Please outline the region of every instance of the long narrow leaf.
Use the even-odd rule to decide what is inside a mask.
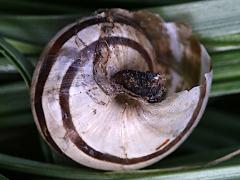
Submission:
[[[26,111],[30,112],[30,102],[29,93],[27,90],[26,85],[22,82],[18,82],[16,83],[12,83],[5,85],[1,85],[0,88],[0,112],[1,118],[3,115],[17,113],[25,111],[26,113]]]
[[[239,80],[235,80],[233,81],[229,81],[231,82],[225,81],[227,82],[216,83],[212,85],[211,94],[212,97],[219,96],[234,94],[235,94],[240,92],[240,82]]]
[[[4,55],[7,59],[13,63],[14,66],[15,64],[16,70],[17,68],[19,72],[25,81],[28,87],[31,83],[31,79],[33,72],[34,68],[32,64],[19,52],[12,46],[3,39],[0,36],[0,53]]]
[[[223,0],[211,0],[213,1],[197,2],[189,3],[180,5],[176,5],[161,7],[154,8],[148,9],[161,15],[167,20],[176,20],[180,21],[185,22],[193,27],[194,32],[202,36],[202,38],[208,39],[208,43],[212,37],[214,42],[215,40],[224,34],[226,41],[231,41],[231,38],[234,42],[233,38],[228,36],[230,34],[235,34],[240,32],[240,18],[239,20],[240,12],[238,8],[240,5],[240,1],[236,0],[231,0],[227,1]],[[80,18],[84,15],[89,15],[91,12],[86,12],[79,11],[79,13],[74,15],[67,15],[31,16],[2,16],[0,19],[0,33],[8,37],[29,42],[37,43],[42,45],[47,43],[54,34],[61,28],[65,25],[69,23],[73,22]],[[202,13],[205,16],[201,16]]]
[[[168,20],[172,20],[184,22],[188,24],[192,27],[194,31],[203,37],[214,37],[219,36],[240,33],[240,10],[239,12],[240,1],[236,0],[227,0],[229,1],[221,0],[212,0],[210,1],[205,1],[204,3],[201,1],[187,4],[170,6],[150,9],[154,12],[158,13]]]
[[[43,16],[31,15],[23,15],[19,16],[13,15],[7,15],[1,16],[0,21],[0,32],[3,36],[21,41],[43,45],[47,43],[54,34],[67,24],[75,21],[79,18],[82,17],[82,13],[78,15],[47,15]]]
[[[145,180],[148,177],[159,179],[178,179],[176,178],[184,179],[188,179],[207,178],[216,179],[221,177],[230,178],[240,178],[240,165],[235,165],[223,167],[215,167],[208,169],[198,169],[194,170],[194,167],[181,167],[161,169],[146,170],[123,172],[99,172],[92,170],[73,168],[63,166],[55,165],[33,161],[1,154],[0,155],[0,168],[4,169],[27,173],[34,174],[51,177],[69,179],[115,179],[130,178],[132,179],[144,177]]]

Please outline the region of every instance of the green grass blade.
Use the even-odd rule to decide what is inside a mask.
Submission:
[[[192,27],[195,32],[203,37],[215,37],[224,35],[235,34],[240,32],[240,10],[239,12],[240,1],[236,0],[231,0],[227,1],[223,0],[213,0],[207,1],[202,2],[202,1],[185,4],[155,8],[149,9],[156,13],[158,13],[164,17],[164,19],[184,22],[188,24]]]
[[[51,177],[57,178],[72,179],[116,179],[129,178],[134,179],[136,178],[141,179],[141,177],[147,178],[148,177],[159,179],[176,179],[182,177],[179,179],[188,179],[205,178],[209,177],[212,179],[221,177],[230,178],[240,178],[240,165],[231,165],[219,167],[213,167],[209,169],[197,169],[193,166],[171,168],[159,169],[143,170],[124,172],[101,172],[94,170],[87,169],[81,168],[72,168],[64,166],[55,165],[29,160],[24,159],[2,154],[0,154],[0,167],[3,169],[20,172],[34,174]]]
[[[214,149],[203,152],[199,150],[196,152],[191,154],[187,154],[179,156],[175,156],[164,159],[155,164],[150,167],[149,168],[149,169],[173,167],[184,165],[184,166],[196,164],[207,163],[224,156],[239,149],[239,146],[233,146],[235,147],[231,147],[219,149]],[[229,162],[233,164],[233,158],[232,160],[224,162],[223,164],[229,163]],[[238,158],[236,157],[236,159],[240,159]]]
[[[1,169],[5,169],[13,171],[28,173],[32,174],[36,174],[44,176],[55,177],[55,178],[74,179],[105,179],[109,176],[107,176],[100,172],[94,172],[93,170],[89,170],[77,168],[72,168],[64,166],[60,166],[51,164],[43,163],[35,161],[28,160],[21,158],[13,157],[8,155],[0,154],[0,165]]]
[[[8,60],[14,64],[16,68],[23,78],[28,87],[30,87],[31,81],[32,76],[34,68],[32,64],[17,50],[3,39],[3,38],[0,37],[0,53],[8,59]]]
[[[228,46],[232,45],[235,46],[239,46],[240,44],[240,35],[239,33],[237,34],[226,35],[220,36],[207,38],[206,36],[206,38],[202,38],[202,42],[205,44],[213,46],[217,46],[221,45],[224,46],[222,45]]]
[[[238,80],[234,80],[234,81],[217,83],[213,83],[211,90],[211,97],[221,96],[225,95],[236,94],[240,92],[240,81]]]
[[[221,66],[219,67],[214,69],[214,81],[220,81],[232,79],[236,78],[236,79],[240,77],[240,63],[237,64],[228,66]]]
[[[29,111],[30,107],[30,100],[29,93],[27,90],[26,85],[22,82],[15,82],[17,83],[12,83],[5,85],[0,85],[0,116],[2,120],[3,115],[9,115],[13,113],[17,114],[17,113],[25,111],[26,113],[26,111],[31,112]]]
[[[240,50],[238,49],[239,50],[222,51],[224,52],[215,53],[211,54],[211,56],[214,68],[222,67],[232,65],[239,65],[240,63]]]
[[[0,82],[3,83],[10,82],[8,81],[12,82],[19,79],[19,76],[16,71],[15,67],[11,64],[10,63],[6,58],[2,57],[0,57]]]
[[[10,113],[8,115],[4,115],[6,116],[1,115],[0,124],[0,128],[6,128],[19,127],[30,124],[33,124],[34,122],[32,115],[30,111],[22,111],[24,112]]]
[[[223,41],[227,41],[228,43],[235,42],[240,38],[236,34],[240,32],[240,18],[239,20],[240,12],[238,8],[240,5],[240,1],[236,0],[231,0],[227,1],[223,0],[214,0],[210,1],[206,1],[205,0],[203,4],[202,1],[184,4],[160,7],[152,8],[148,9],[161,15],[167,20],[176,20],[185,22],[191,25],[195,33],[199,34],[203,38],[207,39],[209,44],[211,41],[211,37],[213,42],[217,40],[220,42]],[[43,45],[47,43],[54,34],[61,28],[67,24],[75,21],[80,18],[84,15],[88,15],[92,12],[86,11],[78,11],[77,15],[47,15],[43,16],[31,15],[27,16],[21,15],[17,16],[9,15],[0,17],[0,33],[7,37],[19,40]],[[235,34],[234,37],[229,37],[230,34]],[[204,13],[204,16],[199,15]]]
[[[7,38],[5,39],[6,41],[7,42],[13,46],[20,52],[23,54],[28,55],[39,55],[42,50],[42,46],[39,46],[34,44],[30,44],[22,41],[18,41],[14,39],[9,39]]]
[[[43,16],[31,15],[7,15],[1,16],[0,21],[0,32],[3,36],[20,41],[31,43],[34,43],[40,45],[45,45],[50,39],[54,34],[67,24],[75,21],[83,15],[80,14],[78,15],[47,15]]]
[[[235,179],[239,179],[240,177],[240,165],[235,165],[233,166],[226,167],[212,168],[204,169],[193,171],[180,171],[180,172],[164,174],[155,176],[156,177],[151,177],[152,180],[156,179],[157,180],[180,180],[178,179],[191,180],[201,179],[214,180],[219,179],[224,180]],[[142,178],[137,178],[140,179],[147,179],[144,177]]]
[[[213,64],[213,83],[211,91],[211,96],[216,96],[232,94],[240,92],[240,80],[239,82],[240,74],[240,54],[239,50],[232,50],[230,51],[225,51],[217,53],[214,53],[211,55]]]

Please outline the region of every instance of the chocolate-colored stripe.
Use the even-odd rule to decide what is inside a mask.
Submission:
[[[62,112],[63,120],[63,124],[67,132],[68,136],[75,145],[83,152],[90,156],[100,160],[117,163],[122,164],[133,164],[148,160],[153,158],[164,153],[181,140],[181,139],[188,131],[192,126],[195,121],[198,114],[201,108],[202,103],[205,95],[206,88],[205,86],[201,87],[200,99],[191,119],[187,126],[181,134],[171,142],[164,148],[156,152],[149,155],[137,158],[130,158],[132,159],[125,158],[121,158],[110,154],[102,153],[96,150],[87,144],[80,136],[76,130],[72,121],[69,104],[69,90],[78,70],[76,67],[81,67],[77,65],[81,60],[76,60],[70,67],[63,78],[63,82],[68,81],[68,83],[62,83],[60,92],[64,90],[64,94],[60,94],[59,99],[60,97],[60,104]],[[118,45],[118,44],[132,47],[140,52],[142,52],[138,50],[140,49],[135,47],[136,43],[131,42],[132,40],[124,38],[118,37],[110,37],[108,38],[102,39],[110,45]],[[85,51],[90,50],[90,51],[94,50],[98,42],[94,42],[86,48],[85,48],[80,52],[85,54]]]
[[[62,46],[65,42],[78,32],[82,30],[87,27],[98,24],[108,22],[108,21],[107,17],[94,17],[96,18],[89,19],[82,22],[78,23],[75,24],[63,33],[57,37],[55,37],[55,41],[50,48],[48,44],[47,50],[48,49],[44,56],[41,57],[40,61],[43,61],[37,79],[37,81],[35,89],[35,94],[34,105],[39,124],[43,134],[48,142],[57,150],[61,153],[61,151],[53,140],[47,128],[43,109],[42,104],[42,97],[45,84],[52,67],[56,60],[55,57]],[[143,31],[140,26],[139,26],[131,19],[125,18],[127,17],[115,15],[113,18],[114,18],[114,22],[115,22],[128,25],[133,27],[137,30]]]
[[[156,150],[158,150],[167,144],[170,140],[171,139],[166,139],[165,141],[156,148]]]

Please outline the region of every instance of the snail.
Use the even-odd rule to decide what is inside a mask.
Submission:
[[[162,159],[175,150],[189,135],[196,126],[200,119],[206,106],[211,85],[212,71],[210,57],[205,49],[192,34],[191,28],[183,23],[166,22],[159,16],[145,10],[131,12],[121,9],[107,9],[98,11],[91,16],[82,18],[76,22],[65,27],[48,43],[39,60],[34,73],[31,89],[31,98],[32,110],[37,127],[43,137],[52,148],[80,164],[97,169],[108,170],[128,170],[146,167]]]

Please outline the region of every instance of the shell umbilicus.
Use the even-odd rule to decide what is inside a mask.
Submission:
[[[212,74],[210,59],[204,47],[193,36],[190,28],[182,23],[165,22],[158,16],[147,11],[130,12],[122,9],[110,9],[97,12],[92,16],[84,18],[75,23],[68,25],[55,36],[46,47],[38,63],[33,77],[31,93],[34,118],[39,130],[46,141],[55,149],[75,161],[86,166],[98,169],[111,170],[137,169],[153,164],[175,150],[186,138],[197,124],[204,111],[207,101],[211,84]]]

